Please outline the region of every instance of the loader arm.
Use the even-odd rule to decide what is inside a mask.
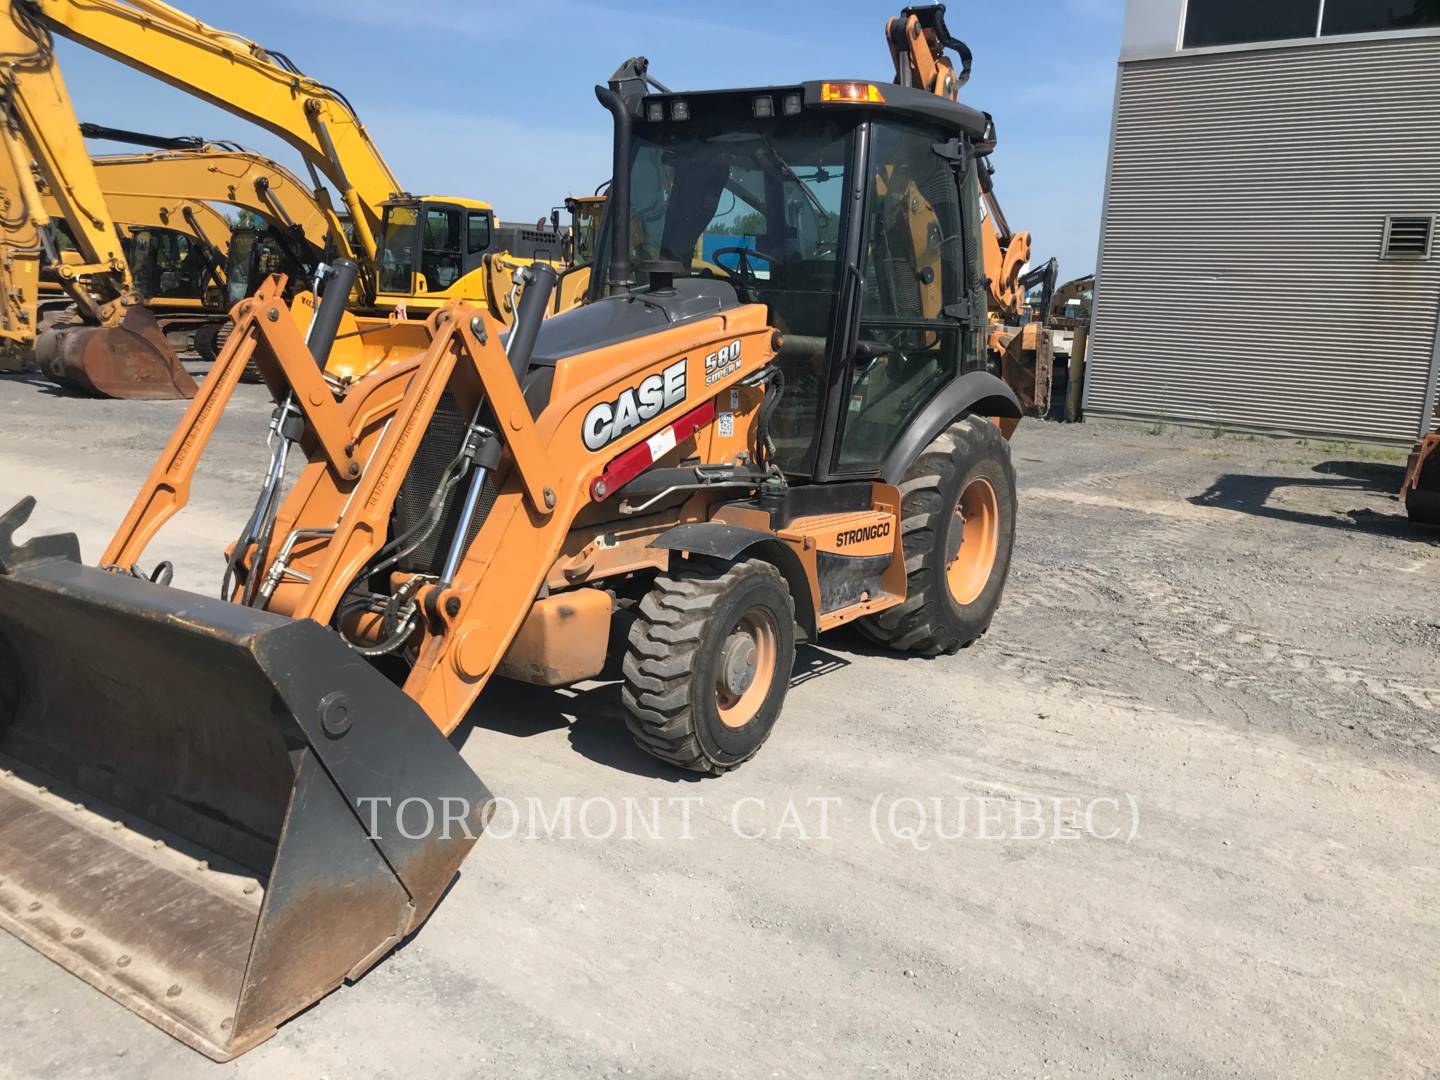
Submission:
[[[209,26],[157,0],[14,0],[43,20],[56,33],[266,129],[292,145],[306,161],[336,187],[350,213],[363,258],[372,265],[377,255],[375,235],[380,223],[379,204],[401,192],[401,186],[361,122],[341,94],[308,77],[256,43]],[[322,206],[328,196],[318,191]]]

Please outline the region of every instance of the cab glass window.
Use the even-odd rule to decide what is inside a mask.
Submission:
[[[945,136],[930,128],[886,120],[873,123],[862,260],[864,279],[857,350],[848,360],[847,391],[841,410],[842,431],[835,464],[842,473],[876,468],[912,418],[967,365],[962,358],[978,351],[978,333],[961,313],[970,288],[967,273],[970,255],[956,169],[935,149]]]
[[[1321,0],[1208,0],[1189,0],[1184,27],[1184,47],[1189,48],[1315,37],[1319,25]],[[1385,0],[1361,0],[1369,6]]]
[[[430,291],[441,291],[449,288],[461,276],[463,260],[461,248],[461,211],[448,209],[427,209],[425,213],[424,244],[421,270]]]
[[[854,121],[813,114],[756,122],[748,99],[708,102],[709,113],[676,123],[637,124],[631,188],[631,254],[635,267],[653,259],[679,263],[682,273],[731,283],[743,301],[767,304],[771,324],[785,334],[790,346],[777,360],[786,384],[771,430],[781,468],[791,472],[808,472],[817,440],[838,274],[838,247]],[[603,280],[607,252],[602,244],[597,279]]]
[[[490,246],[492,229],[492,215],[487,212],[476,212],[472,211],[467,214],[467,253],[474,254],[482,252]]]
[[[1415,29],[1440,26],[1440,4],[1432,0],[1325,0],[1322,34],[1329,35],[1378,32]]]
[[[409,294],[414,288],[413,277],[416,271],[416,246],[418,238],[418,209],[413,206],[388,206],[384,210],[379,256],[379,286],[382,291]]]

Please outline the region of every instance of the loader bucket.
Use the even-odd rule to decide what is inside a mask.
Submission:
[[[81,565],[74,536],[41,538],[17,549],[9,537],[34,504],[28,499],[0,520],[0,926],[165,1031],[219,1062],[244,1052],[343,981],[357,978],[427,918],[481,831],[490,798],[483,785],[419,708],[325,628]]]
[[[144,306],[129,307],[120,325],[111,327],[69,326],[44,331],[35,344],[35,360],[40,371],[55,383],[80,392],[101,397],[146,400],[192,399],[198,390],[194,379],[186,372],[153,315]]]

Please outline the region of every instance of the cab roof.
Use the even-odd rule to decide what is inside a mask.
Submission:
[[[656,123],[648,108],[658,102],[664,121],[683,125],[686,121],[672,118],[672,104],[681,100],[690,104],[689,117],[704,116],[706,101],[740,100],[770,97],[774,116],[782,116],[785,99],[798,94],[803,110],[867,111],[924,120],[964,134],[977,143],[993,140],[993,123],[989,114],[922,89],[864,79],[831,79],[809,81],[790,85],[684,92],[648,93],[635,105],[636,121]],[[873,87],[880,100],[828,100],[824,88],[839,85]]]

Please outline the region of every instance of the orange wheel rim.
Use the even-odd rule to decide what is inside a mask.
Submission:
[[[722,723],[729,728],[742,728],[753,720],[767,697],[775,676],[779,649],[777,629],[773,617],[764,609],[755,609],[740,618],[722,645],[715,680],[716,705]]]
[[[955,510],[956,524],[961,530],[961,543],[947,564],[947,581],[952,597],[958,605],[971,604],[980,596],[989,580],[996,561],[999,544],[999,512],[997,494],[988,480],[976,478],[961,493]]]

